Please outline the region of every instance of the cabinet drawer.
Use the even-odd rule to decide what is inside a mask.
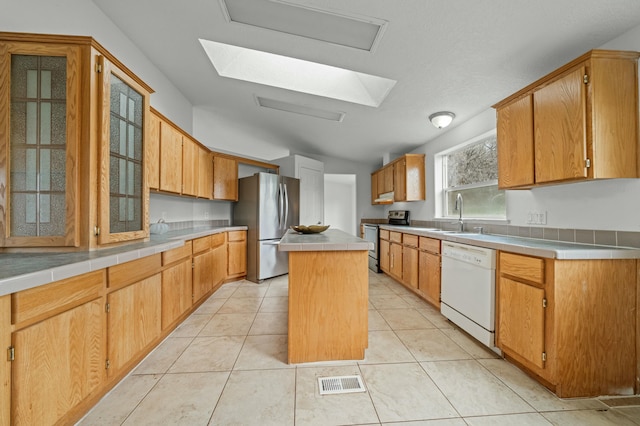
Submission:
[[[434,238],[424,237],[420,237],[419,242],[419,248],[422,250],[434,253],[440,253],[440,240]]]
[[[136,282],[160,272],[161,266],[161,258],[159,253],[136,260],[108,268],[108,287],[113,288],[121,287]]]
[[[228,234],[228,241],[244,241],[246,238],[246,231],[229,231]]]
[[[390,231],[380,229],[379,232],[379,238],[383,240],[387,240],[387,242],[390,238]]]
[[[173,249],[162,253],[162,266],[164,266],[192,255],[192,241],[186,241],[184,246]]]
[[[390,241],[398,243],[402,243],[402,233],[398,232],[395,232],[391,231],[389,237]]]
[[[207,237],[203,237],[192,240],[192,253],[194,254],[202,252],[210,249],[211,247],[211,236],[205,236]]]
[[[416,247],[417,249],[418,245],[419,237],[415,235],[408,234],[404,234],[402,235],[403,243],[405,246]]]
[[[89,300],[99,297],[105,282],[105,269],[66,279],[49,284],[22,291],[12,294],[12,323],[16,324],[35,319],[41,319],[65,311]]]
[[[499,266],[500,270],[500,274],[508,275],[520,278],[544,285],[545,279],[544,269],[545,263],[544,259],[526,256],[510,253],[501,252]]]
[[[225,235],[224,233],[221,233],[217,234],[211,235],[211,246],[212,248],[216,248],[224,244],[225,244]]]

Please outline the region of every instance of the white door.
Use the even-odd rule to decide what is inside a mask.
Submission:
[[[301,165],[298,170],[298,174],[300,181],[300,202],[299,223],[305,225],[322,224],[324,220],[324,174],[322,170],[311,168]]]

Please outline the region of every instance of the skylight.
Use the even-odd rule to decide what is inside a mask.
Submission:
[[[339,45],[372,52],[379,42],[387,22],[378,18],[350,15],[343,12],[316,9],[309,6],[288,3],[282,0],[261,1],[249,0],[220,0],[223,11],[228,21],[244,24]]]
[[[221,76],[295,91],[359,104],[374,107],[378,107],[384,100],[395,84],[395,80],[385,78],[322,64],[207,40],[200,38],[200,42],[217,72]]]

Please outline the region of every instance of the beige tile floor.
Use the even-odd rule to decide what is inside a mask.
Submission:
[[[611,409],[597,399],[561,400],[511,365],[477,343],[449,322],[435,309],[383,274],[370,274],[369,347],[364,361],[337,362],[287,365],[287,277],[280,277],[258,284],[242,281],[226,284],[206,301],[128,376],[96,405],[79,424],[84,425],[367,425],[440,426],[477,425],[640,425],[640,406]],[[360,374],[368,391],[363,393],[319,396],[317,377]]]

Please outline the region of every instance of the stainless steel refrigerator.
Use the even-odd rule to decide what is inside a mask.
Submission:
[[[238,200],[233,206],[233,225],[248,225],[247,256],[247,279],[257,283],[263,280],[288,273],[288,252],[278,252],[279,241],[291,225],[297,225],[299,217],[299,179],[267,173],[257,173],[252,176],[240,178],[238,186]]]

